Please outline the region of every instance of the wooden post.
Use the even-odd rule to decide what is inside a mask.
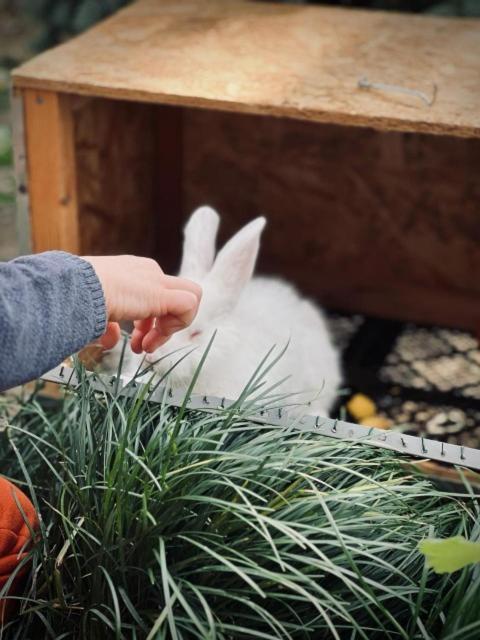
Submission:
[[[75,253],[79,252],[79,234],[74,143],[74,132],[71,100],[70,95],[41,90],[22,90],[27,158],[28,190],[29,194],[32,248],[34,252],[58,249]]]

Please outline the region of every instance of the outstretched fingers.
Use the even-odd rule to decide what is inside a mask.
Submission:
[[[197,313],[199,298],[195,293],[181,289],[167,289],[161,291],[155,311],[155,316],[145,320],[136,321],[131,341],[131,348],[136,353],[146,352],[150,353],[154,351],[167,341],[174,332],[182,330],[191,323]]]
[[[143,352],[142,342],[144,337],[151,329],[154,325],[154,318],[146,318],[148,319],[134,321],[134,329],[131,335],[131,348],[133,352],[139,354]]]

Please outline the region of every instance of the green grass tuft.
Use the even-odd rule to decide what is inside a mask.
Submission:
[[[405,474],[395,453],[274,427],[260,427],[226,409],[215,415],[171,408],[147,402],[140,391],[131,399],[93,392],[85,381],[77,391],[69,391],[62,402],[47,405],[35,396],[25,402],[0,437],[1,470],[30,494],[42,515],[41,540],[32,554],[31,579],[21,599],[21,616],[3,630],[5,640],[34,638],[137,639],[335,638],[362,639],[411,638],[461,640],[479,638],[480,574],[471,568],[443,577],[428,571],[416,545],[424,537],[458,535],[479,536],[478,504],[473,496],[446,495],[424,479]]]

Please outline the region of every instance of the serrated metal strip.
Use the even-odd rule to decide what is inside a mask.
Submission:
[[[254,408],[247,416],[249,422],[267,425],[278,426],[306,432],[314,432],[321,435],[342,440],[353,440],[395,451],[412,456],[461,466],[480,471],[480,450],[405,434],[393,430],[385,431],[325,417],[308,415],[298,418],[279,408]],[[133,397],[148,386],[148,401],[180,407],[185,403],[185,393],[160,386],[152,392],[153,385],[92,372],[86,372],[85,376],[93,389],[100,392],[107,392],[119,395]],[[234,407],[238,402],[227,399],[211,396],[191,395],[185,404],[186,408],[210,412]],[[42,376],[43,380],[73,387],[77,387],[81,383],[75,371],[65,365],[61,365]]]

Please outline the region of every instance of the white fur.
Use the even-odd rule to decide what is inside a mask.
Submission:
[[[184,251],[180,275],[196,281],[203,287],[203,295],[198,314],[190,327],[176,334],[163,347],[146,357],[150,363],[167,356],[154,366],[156,373],[162,375],[187,352],[193,350],[170,374],[170,381],[174,386],[186,388],[215,329],[217,334],[194,389],[196,393],[227,397],[236,399],[268,350],[275,344],[279,350],[289,342],[288,350],[266,377],[267,386],[285,377],[292,376],[278,388],[283,393],[306,392],[289,402],[310,401],[309,413],[327,414],[334,400],[341,378],[339,355],[333,346],[321,311],[314,303],[301,297],[294,287],[276,278],[252,277],[265,219],[257,218],[240,230],[222,249],[213,263],[215,240],[218,224],[218,215],[207,206],[194,211],[185,228]],[[126,364],[124,373],[131,374],[138,368],[139,358],[132,356]]]

